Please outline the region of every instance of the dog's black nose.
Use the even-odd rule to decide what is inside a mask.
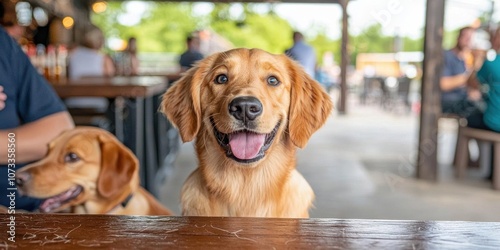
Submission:
[[[16,176],[16,183],[18,187],[23,187],[23,185],[27,183],[31,178],[31,174],[28,172],[18,172]]]
[[[245,97],[240,97],[233,99],[229,105],[229,113],[237,119],[243,121],[249,120],[253,120],[257,117],[262,113],[262,104],[257,98],[248,96],[243,96]]]

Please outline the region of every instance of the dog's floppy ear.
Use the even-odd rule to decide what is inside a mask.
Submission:
[[[109,198],[119,194],[126,187],[129,182],[131,182],[134,175],[138,170],[139,164],[137,159],[132,152],[117,140],[108,137],[112,135],[99,135],[101,151],[101,168],[97,184],[97,189],[100,195],[104,197]]]
[[[181,137],[184,142],[193,141],[201,126],[201,85],[217,54],[215,54],[200,61],[193,67],[186,72],[162,97],[162,102],[160,107],[160,111],[165,114],[174,126],[178,128]]]
[[[333,106],[330,96],[326,93],[321,85],[313,79],[295,62],[288,58],[285,59],[288,61],[288,68],[291,79],[291,101],[289,111],[288,131],[291,140],[297,147],[302,148],[306,145],[309,139],[315,131],[319,129],[325,122],[330,114]]]

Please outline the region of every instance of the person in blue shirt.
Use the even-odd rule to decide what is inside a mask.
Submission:
[[[477,104],[481,97],[480,93],[476,90],[468,86],[467,82],[474,70],[473,66],[468,66],[466,62],[468,53],[470,52],[472,37],[474,33],[474,29],[470,27],[465,27],[460,30],[455,47],[444,52],[444,58],[442,76],[440,80],[441,100],[442,112],[448,114],[454,114],[467,119],[469,124],[476,124],[480,122],[476,119],[482,112]]]
[[[14,171],[33,161],[40,159],[47,153],[48,143],[63,131],[75,127],[72,120],[64,105],[46,80],[35,69],[28,58],[16,42],[0,26],[0,87],[0,138],[0,205],[9,207],[15,202],[15,209],[21,209],[30,211],[37,208],[41,201],[20,195],[17,191],[13,191],[15,181],[9,179]],[[15,140],[15,146],[9,143]]]
[[[294,42],[293,46],[285,51],[285,54],[299,63],[310,76],[314,78],[315,74],[316,66],[316,57],[315,50],[309,45],[305,43],[303,34],[295,30],[293,34],[293,42]]]
[[[192,67],[193,67],[196,62],[204,58],[203,54],[200,51],[200,38],[196,35],[189,35],[186,39],[187,50],[183,53],[181,55],[179,58],[180,71],[182,72],[186,71]]]

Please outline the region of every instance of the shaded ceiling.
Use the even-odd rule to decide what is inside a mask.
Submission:
[[[43,7],[48,10],[52,13],[58,16],[63,16],[68,15],[72,16],[75,14],[73,8],[75,7],[78,9],[86,9],[91,3],[96,2],[101,0],[24,0],[36,5]],[[303,0],[211,0],[213,1],[207,0],[141,0],[144,1],[167,2],[203,2],[226,3],[297,3],[320,4],[339,4],[344,0],[309,0],[311,1]],[[108,2],[124,2],[130,0],[108,0]]]

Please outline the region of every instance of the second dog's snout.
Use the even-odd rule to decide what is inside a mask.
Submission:
[[[246,96],[244,97],[240,97],[233,99],[229,105],[229,113],[234,117],[239,120],[244,121],[249,120],[253,120],[257,117],[262,114],[262,104],[257,98],[253,97]]]
[[[21,172],[17,174],[16,179],[16,183],[18,187],[23,187],[31,178],[31,174],[30,174],[27,172]]]

